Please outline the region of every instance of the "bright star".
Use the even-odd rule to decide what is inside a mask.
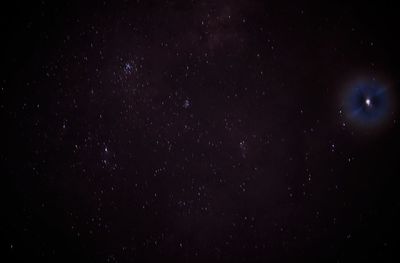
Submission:
[[[370,107],[371,105],[371,101],[368,97],[365,101],[366,106]]]

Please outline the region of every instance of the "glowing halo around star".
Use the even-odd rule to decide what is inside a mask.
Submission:
[[[345,93],[344,100],[344,111],[348,120],[357,125],[363,127],[376,128],[385,122],[390,114],[391,106],[391,97],[388,88],[382,83],[376,80],[361,80],[351,84]]]

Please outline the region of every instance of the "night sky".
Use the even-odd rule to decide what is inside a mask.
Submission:
[[[400,33],[398,25],[399,10],[394,3],[356,3],[281,1],[184,1],[152,0],[84,2],[42,0],[1,7],[2,70],[0,84],[2,202],[1,249],[4,262],[310,262],[399,262],[400,228],[399,168],[400,154],[398,96],[400,81]]]

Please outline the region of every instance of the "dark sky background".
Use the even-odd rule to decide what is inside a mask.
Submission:
[[[350,3],[259,1],[137,1],[91,2],[34,1],[1,7],[2,69],[0,83],[2,199],[1,249],[4,262],[145,262],[149,261],[200,262],[398,262],[400,206],[399,191],[399,116],[396,105],[400,81],[400,44],[398,22],[399,7],[388,3]],[[343,95],[357,78],[379,80],[387,86],[392,100],[385,122],[373,127],[362,127],[349,120],[343,110]]]

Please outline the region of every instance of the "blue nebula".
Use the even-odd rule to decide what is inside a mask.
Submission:
[[[359,125],[373,127],[380,124],[385,120],[388,115],[390,111],[390,101],[388,91],[385,86],[380,83],[376,81],[362,81],[358,82],[350,88],[345,99],[346,99],[345,108],[348,118],[355,123]]]

